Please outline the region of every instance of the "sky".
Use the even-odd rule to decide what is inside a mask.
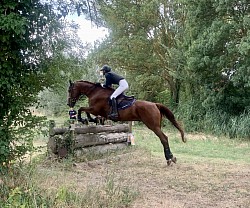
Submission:
[[[93,44],[94,44],[94,41],[103,39],[107,34],[108,36],[108,31],[106,28],[100,27],[97,28],[94,24],[95,23],[91,23],[91,21],[87,20],[85,20],[83,16],[77,17],[79,16],[76,15],[68,17],[70,21],[71,20],[75,20],[73,21],[78,24],[80,28],[78,30],[78,34],[81,39],[84,43],[87,42]]]

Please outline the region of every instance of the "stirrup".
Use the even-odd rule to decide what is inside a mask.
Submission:
[[[118,118],[118,114],[112,113],[108,115],[108,118],[112,120],[117,120]]]
[[[118,119],[118,114],[116,113],[112,113],[107,116],[112,117],[117,117]]]

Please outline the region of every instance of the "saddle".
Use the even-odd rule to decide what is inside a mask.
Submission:
[[[116,99],[117,103],[117,109],[120,110],[125,109],[133,105],[136,100],[134,97],[135,96],[128,96],[122,93],[123,94],[119,95]],[[109,104],[111,107],[112,105],[112,103],[110,99]]]
[[[125,109],[129,107],[134,104],[134,102],[137,100],[133,97],[135,96],[128,96],[123,93],[121,94],[116,98],[117,104],[117,109],[120,110]],[[101,84],[101,83],[98,82],[94,84],[97,86],[100,87],[104,88],[103,87]],[[110,99],[109,100],[109,106],[113,107],[112,106],[112,103]]]

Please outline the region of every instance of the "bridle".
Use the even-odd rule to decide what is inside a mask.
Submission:
[[[73,108],[75,104],[80,97],[85,95],[85,94],[81,92],[77,97],[73,97],[73,99],[71,96],[76,88],[75,87],[75,83],[74,83],[71,81],[69,81],[70,85],[68,91],[68,106]],[[93,85],[88,91],[88,92],[92,92],[96,89],[96,85]]]
[[[74,107],[75,104],[78,98],[74,97],[73,99],[71,96],[72,92],[75,90],[74,83],[70,83],[69,89],[68,92],[68,106],[70,107]]]

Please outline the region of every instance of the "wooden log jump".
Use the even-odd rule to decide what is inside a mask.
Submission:
[[[74,131],[75,131],[76,134],[80,134],[95,133],[95,134],[98,133],[102,132],[111,133],[128,132],[129,130],[129,126],[126,124],[118,124],[114,126],[98,126],[94,125],[92,126],[88,126],[76,127]],[[63,134],[68,131],[68,128],[64,128],[66,127],[62,128],[52,128],[50,132],[50,136],[59,135]]]
[[[83,152],[83,154],[89,151],[94,150],[101,153],[111,150],[116,149],[127,146],[127,141],[130,130],[130,126],[127,124],[119,124],[112,126],[96,126],[96,125],[76,127],[66,128],[57,128],[52,125],[49,132],[50,137],[47,146],[49,151],[61,157],[65,157],[70,151],[72,153],[77,152],[77,155],[82,155],[78,152]]]

